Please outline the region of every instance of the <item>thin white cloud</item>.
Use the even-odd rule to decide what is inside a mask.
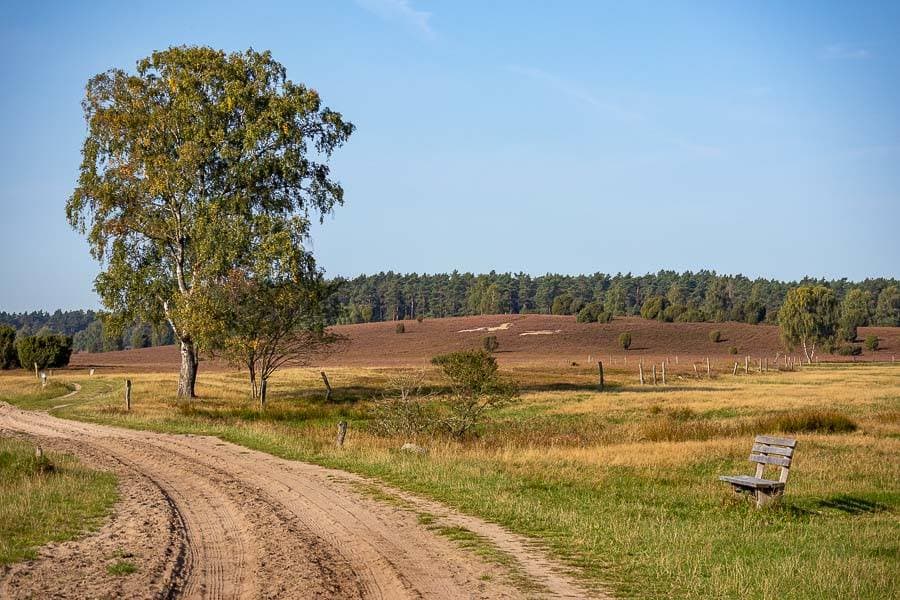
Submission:
[[[435,38],[435,33],[430,23],[431,13],[416,9],[410,0],[356,0],[357,5],[370,12],[386,20],[401,22],[412,28],[422,35],[428,38]]]
[[[635,111],[626,108],[616,103],[603,100],[577,84],[567,81],[541,69],[516,65],[507,66],[507,70],[513,73],[527,77],[544,85],[549,88],[578,102],[609,114],[618,119],[628,121],[638,121],[643,120],[643,116]]]
[[[870,58],[871,54],[867,49],[860,47],[853,47],[842,44],[833,44],[824,48],[822,52],[823,57],[830,60],[861,60]]]

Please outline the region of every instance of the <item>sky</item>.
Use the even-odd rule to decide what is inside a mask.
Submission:
[[[207,45],[231,51],[269,49],[291,79],[317,89],[326,103],[358,127],[330,164],[345,190],[345,204],[314,228],[310,245],[329,277],[379,272],[520,271],[531,273],[646,272],[705,269],[778,279],[900,277],[900,2],[483,2],[407,0],[337,0],[330,2],[0,2],[0,310],[98,308],[92,282],[99,270],[83,238],[67,225],[63,208],[74,187],[86,130],[80,104],[88,78],[113,67],[134,71],[136,61],[172,45]]]

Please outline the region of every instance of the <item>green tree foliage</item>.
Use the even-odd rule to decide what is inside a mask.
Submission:
[[[72,337],[60,334],[50,334],[48,335],[38,335],[18,338],[16,342],[16,348],[19,364],[26,369],[30,369],[36,364],[39,369],[64,367],[68,364],[72,351]]]
[[[273,269],[251,275],[236,270],[231,272],[224,282],[207,289],[202,296],[198,295],[194,308],[208,317],[195,319],[199,325],[196,333],[198,341],[211,351],[232,363],[248,369],[250,396],[259,400],[261,408],[266,406],[268,381],[272,374],[289,362],[297,367],[307,364],[314,358],[322,358],[345,339],[327,331],[325,324],[327,319],[325,300],[331,291],[329,286],[315,270],[310,255],[305,270],[289,276],[279,276]]]
[[[666,297],[662,296],[654,296],[645,301],[640,311],[641,316],[646,319],[651,319],[666,320],[665,310],[668,306],[668,301]]]
[[[708,335],[710,341],[714,343],[719,343],[722,339],[722,334],[720,330],[711,330]]]
[[[856,340],[858,333],[858,328],[869,324],[870,314],[871,294],[863,290],[857,289],[853,289],[848,292],[841,303],[840,308],[840,336],[844,341],[852,342]]]
[[[879,348],[879,338],[875,335],[869,334],[871,335],[866,336],[864,344],[867,351],[876,352]]]
[[[900,286],[896,285],[890,285],[881,290],[879,294],[875,311],[875,319],[877,325],[888,326],[900,326]]]
[[[802,348],[809,364],[817,344],[832,344],[836,337],[838,321],[838,309],[835,294],[831,289],[821,285],[797,287],[789,291],[784,303],[779,312],[779,322],[782,340],[790,351],[799,344]]]
[[[568,315],[573,314],[572,311],[574,299],[570,293],[564,293],[554,297],[551,307],[551,314],[556,315]]]
[[[8,325],[0,325],[0,368],[5,370],[19,367],[18,355],[15,344],[16,338],[16,330],[12,327]]]
[[[198,328],[195,293],[219,282],[235,268],[252,270],[261,257],[253,255],[260,247],[289,273],[307,258],[299,244],[308,236],[310,212],[325,215],[343,201],[343,190],[331,176],[327,160],[352,134],[353,126],[338,113],[323,107],[318,92],[287,79],[285,69],[266,52],[227,53],[204,47],[174,47],[138,61],[135,74],[114,68],[89,80],[83,105],[88,129],[78,183],[66,206],[69,223],[87,236],[93,256],[104,266],[94,286],[116,322],[123,324],[138,319],[151,324],[169,323],[181,347],[182,363],[177,395],[193,398],[197,366],[196,332]]]
[[[628,350],[632,343],[632,335],[628,332],[624,332],[618,337],[619,344],[624,350]]]
[[[517,387],[500,379],[496,359],[484,349],[461,351],[434,357],[431,362],[438,366],[451,387],[451,395],[447,402],[447,414],[442,420],[442,427],[454,437],[461,439],[474,432],[490,412],[508,403],[518,395]]]

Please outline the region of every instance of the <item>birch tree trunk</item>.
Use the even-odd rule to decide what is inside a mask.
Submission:
[[[181,339],[181,365],[177,395],[178,398],[195,398],[195,385],[198,367],[197,352],[195,344],[188,338]]]

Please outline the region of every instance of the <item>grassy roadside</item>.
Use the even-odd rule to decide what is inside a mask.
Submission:
[[[868,366],[810,368],[798,373],[776,373],[698,381],[684,378],[665,388],[631,386],[622,373],[610,372],[614,392],[599,394],[591,390],[591,371],[513,371],[525,390],[522,401],[506,410],[478,441],[462,444],[439,439],[384,439],[367,433],[371,397],[385,390],[390,370],[350,369],[329,371],[339,402],[323,405],[315,371],[286,371],[274,386],[269,410],[262,415],[242,396],[243,379],[237,374],[206,374],[201,380],[201,401],[188,404],[171,400],[174,376],[155,374],[134,375],[134,411],[121,410],[121,378],[78,378],[84,388],[71,405],[53,412],[61,416],[136,428],[208,434],[287,458],[304,460],[374,476],[401,488],[416,491],[539,540],[590,580],[605,583],[621,596],[649,598],[768,597],[812,598],[833,597],[881,598],[894,596],[900,587],[897,565],[900,554],[900,368]],[[783,506],[760,512],[732,499],[717,474],[750,472],[746,459],[753,430],[787,422],[824,406],[852,422],[858,428],[837,433],[799,430],[800,446]],[[346,449],[338,451],[333,444],[335,423],[343,417],[352,423]],[[403,455],[396,450],[403,441],[416,441],[431,448],[427,457]]]
[[[33,558],[38,548],[48,543],[70,540],[98,526],[117,499],[116,480],[112,474],[94,471],[81,466],[73,457],[47,453],[41,458],[36,458],[34,445],[16,439],[0,438],[0,565]]]

